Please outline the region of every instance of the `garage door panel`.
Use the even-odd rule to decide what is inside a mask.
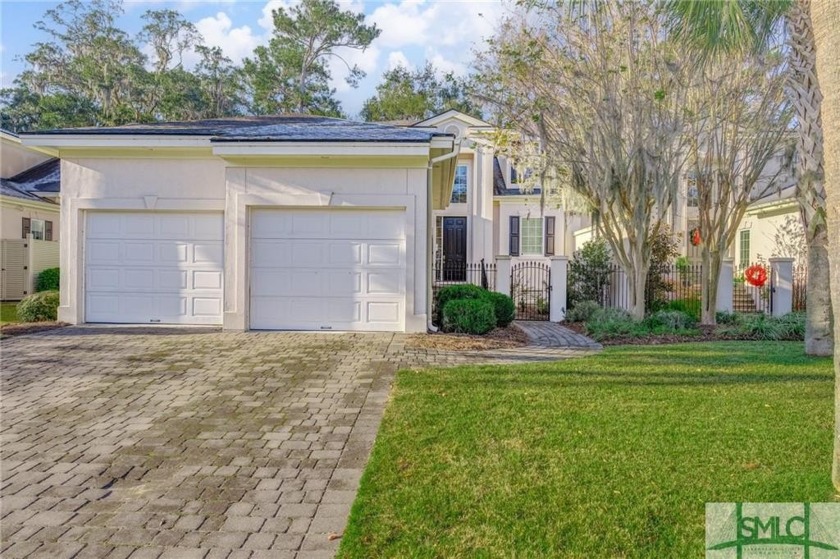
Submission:
[[[329,245],[328,252],[328,260],[327,264],[331,266],[337,266],[360,265],[363,263],[363,254],[364,244],[359,242],[351,241],[337,241]]]
[[[192,271],[192,286],[194,290],[207,289],[218,290],[222,288],[223,277],[221,272],[217,271]]]
[[[338,270],[336,271],[328,271],[327,275],[329,283],[328,288],[328,292],[333,296],[345,296],[360,295],[362,292],[363,276],[363,272],[343,271]]]
[[[215,317],[221,314],[222,310],[221,299],[217,298],[198,297],[194,297],[192,301],[193,302],[192,311],[193,316],[202,317]]]
[[[127,263],[152,263],[155,261],[156,247],[154,242],[149,241],[143,242],[125,242],[120,244],[120,248],[121,260]]]
[[[158,218],[159,234],[157,236],[169,239],[181,239],[191,237],[190,226],[190,217],[181,215],[163,215]]]
[[[322,242],[318,243],[314,242],[301,242],[299,241],[292,244],[291,257],[291,262],[283,265],[290,265],[296,267],[315,267],[323,265],[327,262],[326,255],[328,252],[328,247]]]
[[[254,240],[251,247],[252,251],[252,267],[265,268],[277,267],[283,265],[291,260],[292,249],[290,241],[266,240]]]
[[[224,222],[215,215],[210,214],[206,215],[197,214],[193,216],[191,221],[192,225],[191,235],[193,239],[213,241],[219,241],[219,245],[224,239]]]
[[[371,272],[367,272],[367,285],[366,293],[374,295],[390,295],[397,296],[401,295],[405,283],[405,279],[400,270],[396,270]]]
[[[401,211],[355,210],[276,210],[260,209],[251,213],[251,327],[257,329],[362,330],[404,330],[406,266],[404,231],[405,213]]]
[[[122,270],[117,278],[115,278],[107,285],[98,286],[106,289],[115,285],[124,288],[135,290],[153,289],[158,286],[157,275],[153,269],[134,269]],[[90,272],[95,273],[95,269]]]
[[[368,259],[367,263],[371,265],[398,266],[403,264],[402,253],[402,246],[396,243],[389,244],[381,243],[371,243],[368,247]]]
[[[98,241],[93,241],[88,243],[86,250],[88,262],[106,265],[111,264],[119,264],[121,261],[121,248],[120,243],[116,242]]]
[[[215,244],[205,243],[197,243],[193,244],[193,255],[192,262],[196,264],[203,264],[221,262],[223,259],[223,244],[220,242]]]
[[[375,302],[368,302],[367,305],[368,320],[371,322],[382,323],[391,323],[399,321],[401,310],[401,304],[397,301],[389,302],[381,301]]]
[[[222,311],[223,263],[223,220],[221,214],[173,214],[158,212],[126,212],[122,213],[91,213],[88,217],[88,240],[86,244],[86,321],[93,322],[205,324],[220,324]]]

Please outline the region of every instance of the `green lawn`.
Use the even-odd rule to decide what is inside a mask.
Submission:
[[[0,305],[0,324],[4,324],[8,323],[17,322],[17,316],[16,311],[17,303],[11,302],[2,302]]]
[[[598,356],[565,362],[512,367],[465,367],[456,369],[400,373],[342,542],[340,557],[581,557],[701,557],[704,553],[704,503],[718,501],[824,501],[836,499],[830,482],[833,400],[831,360],[804,357],[801,342],[724,342],[718,343],[608,348]]]

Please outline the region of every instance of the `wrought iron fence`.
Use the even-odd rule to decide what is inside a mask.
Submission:
[[[804,266],[796,266],[793,271],[792,294],[792,311],[805,311],[807,307],[806,305],[807,281],[807,268]]]
[[[682,300],[687,302],[700,301],[701,291],[702,266],[698,264],[670,264],[661,266],[649,273],[645,288],[646,311],[655,311],[666,307],[674,301]],[[632,299],[625,271],[618,265],[614,263],[606,280],[600,290],[600,296],[598,303],[605,308],[613,308],[630,309]]]
[[[511,268],[511,297],[514,302],[516,309],[515,319],[532,321],[549,320],[550,312],[551,273],[550,265],[539,262],[526,261],[513,264]]]
[[[432,297],[432,309],[434,318],[438,316],[437,301],[437,294],[440,289],[449,285],[470,284],[481,286],[489,290],[495,290],[496,282],[496,265],[492,263],[486,263],[483,259],[477,263],[445,263],[435,262],[433,270]]]
[[[734,275],[733,298],[733,311],[744,313],[759,313],[772,314],[773,308],[773,295],[775,291],[775,274],[770,266],[764,263],[754,263],[736,270]],[[761,285],[752,285],[746,278],[746,270],[758,265],[764,269],[765,279]]]

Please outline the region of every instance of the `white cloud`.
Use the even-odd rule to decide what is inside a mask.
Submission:
[[[410,61],[406,55],[401,51],[393,51],[389,53],[388,60],[388,64],[387,69],[392,70],[398,67],[402,67],[410,70],[414,70],[414,65]]]
[[[338,48],[335,56],[330,58],[328,63],[332,77],[330,86],[335,88],[339,92],[348,91],[354,89],[345,81],[348,74],[348,65],[352,68],[355,64],[368,75],[372,74],[377,69],[379,64],[380,50],[376,47],[370,47],[363,52],[359,50],[347,48]]]
[[[238,64],[244,58],[251,55],[255,47],[265,42],[267,37],[260,35],[256,35],[248,25],[234,27],[230,18],[225,12],[218,12],[216,16],[204,18],[195,23],[196,27],[203,37],[207,45],[221,47],[224,53]]]

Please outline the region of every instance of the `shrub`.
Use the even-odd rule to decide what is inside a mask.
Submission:
[[[38,274],[35,285],[35,292],[59,290],[60,280],[60,269],[57,267],[45,269]]]
[[[737,318],[737,314],[733,312],[722,311],[718,311],[716,314],[716,323],[720,325],[728,325],[735,324]]]
[[[734,323],[721,326],[719,333],[736,337],[758,340],[804,340],[805,324],[805,316],[801,313],[790,313],[781,317],[771,317],[761,313],[756,314],[737,314]]]
[[[59,292],[54,290],[52,291],[43,291],[30,295],[22,300],[17,307],[17,313],[18,319],[22,322],[30,322],[53,321],[57,320],[57,311],[59,304]]]
[[[662,226],[656,234],[652,233],[650,238],[651,246],[651,255],[650,266],[645,289],[646,295],[646,311],[650,312],[662,309],[668,298],[668,293],[673,292],[673,285],[666,275],[675,259],[679,256],[679,235],[674,235],[668,226]]]
[[[606,242],[602,239],[594,239],[582,245],[569,262],[568,281],[568,303],[570,310],[579,303],[585,301],[600,301],[605,290],[610,284],[612,269],[611,254]]]
[[[580,301],[575,306],[566,313],[566,321],[571,322],[588,322],[596,311],[600,310],[600,305],[594,301]]]
[[[805,324],[806,320],[804,312],[792,312],[776,319],[782,332],[784,339],[799,340],[804,340],[805,332]]]
[[[694,328],[697,321],[694,317],[685,312],[677,310],[663,310],[654,313],[645,319],[645,324],[652,330],[656,329],[660,331],[679,331]]]
[[[686,298],[684,299],[677,299],[669,302],[664,309],[669,310],[682,312],[694,318],[695,321],[699,321],[701,316],[701,303],[700,299],[694,298]]]
[[[510,324],[515,319],[515,305],[511,297],[501,293],[495,292],[487,292],[486,296],[493,305],[498,327],[504,327]]]
[[[594,313],[586,324],[586,332],[596,340],[613,336],[630,335],[639,336],[647,334],[649,331],[645,325],[635,320],[625,311],[618,309],[609,308],[607,309],[600,309]]]
[[[463,299],[482,299],[486,298],[489,292],[482,287],[470,284],[458,284],[444,287],[437,292],[436,297],[436,316],[433,317],[436,325],[442,325],[443,309],[449,301]]]
[[[494,328],[497,322],[493,304],[488,298],[482,299],[457,299],[448,301],[443,308],[443,331],[450,332],[476,334],[485,334]]]

